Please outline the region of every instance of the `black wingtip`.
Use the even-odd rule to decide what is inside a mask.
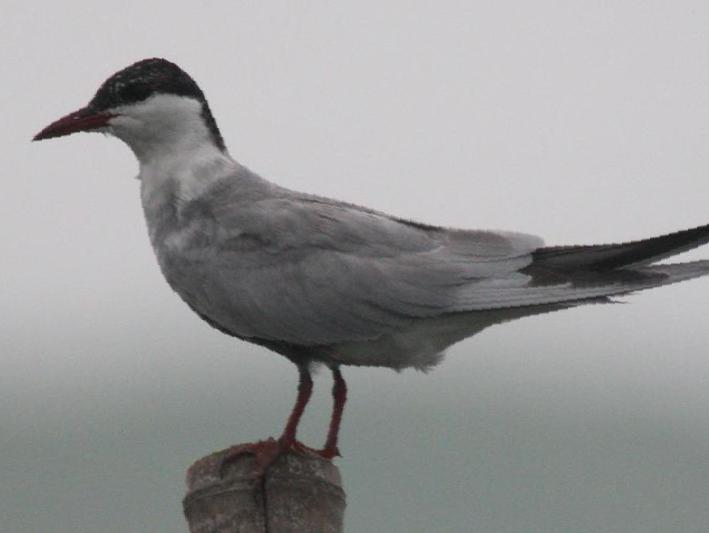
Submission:
[[[536,250],[533,254],[533,265],[566,271],[583,269],[596,270],[607,270],[642,265],[647,265],[692,249],[709,242],[709,224],[677,232],[647,239],[615,244],[547,247]]]

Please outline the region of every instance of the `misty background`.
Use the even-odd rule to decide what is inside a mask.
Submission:
[[[709,223],[709,4],[703,1],[537,2],[220,2],[33,3],[4,0],[0,22],[1,182],[0,243],[0,532],[186,532],[181,512],[185,470],[195,459],[232,444],[280,434],[295,394],[296,368],[279,356],[220,334],[195,317],[163,281],[148,242],[138,196],[137,164],[125,145],[98,135],[79,135],[35,145],[28,140],[47,123],[85,104],[106,77],[142,57],[163,56],[184,68],[203,88],[233,157],[281,185],[373,207],[399,216],[447,226],[517,230],[542,235],[549,244],[608,242],[646,237]],[[348,495],[346,526],[348,532],[701,532],[709,528],[709,377],[708,278],[626,297],[627,305],[591,306],[500,325],[451,348],[443,364],[428,374],[346,367],[350,396],[342,429],[339,465]],[[321,444],[330,409],[330,373],[322,372],[300,434],[305,443]],[[682,258],[709,257],[707,248]]]

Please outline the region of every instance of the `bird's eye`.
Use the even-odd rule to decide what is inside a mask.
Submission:
[[[118,92],[120,99],[126,102],[132,103],[144,100],[150,96],[152,92],[152,88],[148,84],[139,82],[132,82],[134,83],[127,84],[120,88]]]

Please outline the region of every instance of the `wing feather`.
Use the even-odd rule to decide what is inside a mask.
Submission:
[[[233,176],[181,207],[177,222],[165,213],[165,234],[159,238],[160,228],[154,232],[159,261],[169,282],[190,306],[216,327],[240,337],[300,345],[333,345],[381,338],[415,321],[457,312],[503,309],[583,300],[625,293],[707,274],[709,263],[625,269],[560,268],[580,256],[611,253],[636,260],[639,243],[592,248],[542,249],[542,239],[524,234],[494,231],[471,231],[423,225],[353,205],[285,190],[241,169],[241,175]],[[684,246],[686,240],[705,242],[704,235],[682,234],[680,241],[674,237],[646,242]],[[657,258],[656,244],[643,258]]]
[[[537,237],[515,233],[455,230],[417,224],[351,205],[286,191],[257,198],[222,191],[205,199],[212,213],[215,239],[199,262],[201,286],[190,292],[188,303],[222,327],[240,336],[281,341],[304,345],[327,344],[376,338],[417,318],[431,317],[465,308],[470,305],[473,286],[490,279],[515,286],[528,278],[517,272],[531,263],[531,253],[543,244]]]

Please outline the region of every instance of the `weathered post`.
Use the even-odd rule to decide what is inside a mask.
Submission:
[[[342,533],[345,498],[339,471],[333,463],[314,454],[290,453],[278,458],[262,479],[255,475],[256,462],[252,456],[246,454],[232,462],[221,471],[222,459],[229,453],[228,449],[210,455],[195,462],[188,471],[187,478],[188,491],[183,503],[184,511],[191,533]]]

